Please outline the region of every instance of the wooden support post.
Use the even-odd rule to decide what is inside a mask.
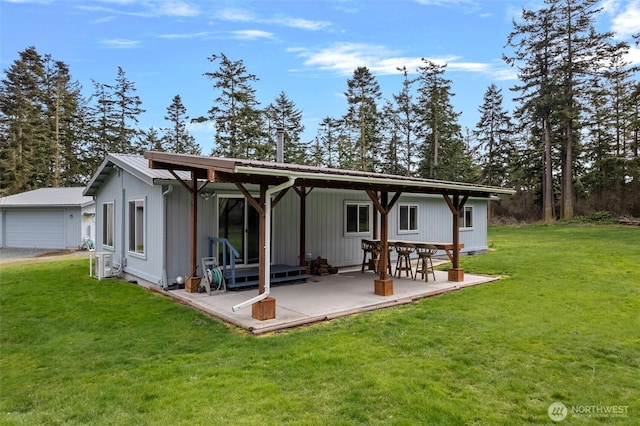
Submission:
[[[377,212],[380,213],[380,233],[381,249],[378,265],[379,280],[374,280],[374,293],[377,295],[386,296],[393,295],[393,279],[388,277],[387,273],[388,265],[388,215],[393,206],[397,201],[402,193],[397,192],[389,203],[388,200],[388,192],[382,192],[379,198],[374,191],[366,190],[375,207]]]
[[[461,200],[459,194],[454,194],[452,200],[446,193],[443,196],[452,213],[453,221],[452,233],[453,237],[452,267],[448,272],[448,280],[458,282],[464,281],[464,269],[459,267],[460,246],[459,235],[459,220],[460,214],[464,211],[464,207],[469,195],[465,195]]]
[[[190,259],[190,265],[191,267],[190,276],[197,277],[197,217],[198,203],[197,199],[198,193],[198,188],[196,174],[192,170],[191,175],[192,182],[191,195],[191,236]]]

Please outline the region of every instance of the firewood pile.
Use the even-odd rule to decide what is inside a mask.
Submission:
[[[640,226],[640,218],[636,218],[623,216],[618,218],[618,222],[621,224],[626,225],[636,226]]]
[[[338,268],[331,266],[328,262],[328,260],[319,256],[310,262],[310,270],[311,274],[316,275],[322,275],[335,274],[338,272]]]

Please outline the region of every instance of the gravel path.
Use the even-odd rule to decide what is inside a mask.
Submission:
[[[72,250],[50,249],[22,248],[12,248],[2,247],[0,250],[0,264],[28,259],[47,257],[75,254],[77,253],[78,255],[87,254],[87,252],[76,251]]]

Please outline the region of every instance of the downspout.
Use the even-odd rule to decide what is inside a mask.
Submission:
[[[297,177],[289,176],[289,180],[266,191],[265,208],[265,252],[264,284],[265,282],[264,292],[255,297],[245,301],[232,307],[233,312],[269,297],[270,293],[270,274],[271,252],[271,196],[287,188],[292,187],[295,183]]]
[[[167,221],[168,209],[168,202],[167,197],[173,190],[173,185],[169,184],[168,189],[162,193],[163,197],[164,216],[163,221],[164,228],[163,233],[163,254],[162,265],[163,269],[162,284],[162,288],[166,290],[168,288],[167,267],[167,255],[168,257],[167,244],[168,220]]]

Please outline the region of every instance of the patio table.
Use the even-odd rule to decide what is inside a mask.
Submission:
[[[453,262],[453,256],[454,244],[445,242],[416,241],[406,240],[388,240],[389,247],[393,246],[397,243],[422,244],[432,245],[446,253],[450,261]],[[460,249],[464,248],[464,244],[460,242],[459,247]],[[379,243],[381,240],[371,240]]]

